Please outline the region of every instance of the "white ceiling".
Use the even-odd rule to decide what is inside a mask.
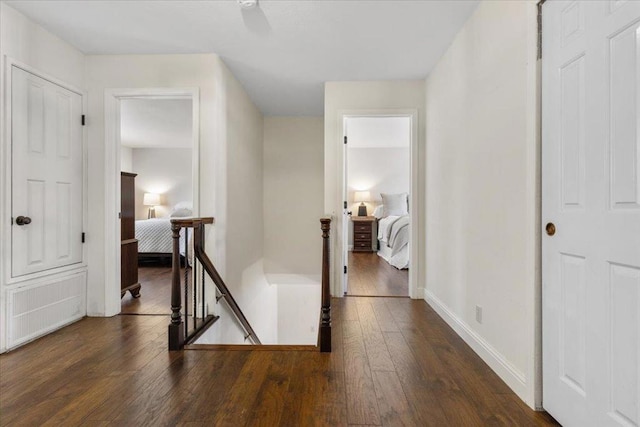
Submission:
[[[347,123],[348,148],[390,148],[409,147],[411,134],[411,122],[410,118],[404,117],[361,117],[356,118],[348,118]]]
[[[478,0],[309,0],[305,1],[259,0],[259,8],[242,10],[235,0],[203,1],[51,1],[7,1],[10,5],[87,54],[184,53],[218,53],[241,82],[257,106],[267,115],[323,115],[324,81],[424,79],[477,5]]]
[[[121,144],[126,147],[139,148],[192,148],[192,101],[180,99],[126,99],[121,101]]]

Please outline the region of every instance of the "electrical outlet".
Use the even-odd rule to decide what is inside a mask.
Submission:
[[[482,323],[482,307],[478,305],[476,305],[476,320],[478,323]]]

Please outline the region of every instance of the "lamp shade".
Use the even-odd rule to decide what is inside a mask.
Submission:
[[[357,202],[366,202],[370,201],[370,192],[368,191],[356,191],[354,195],[354,201]]]
[[[155,206],[160,205],[160,196],[159,194],[149,193],[144,193],[143,200],[143,205],[148,206]]]

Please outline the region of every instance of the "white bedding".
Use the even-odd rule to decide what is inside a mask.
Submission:
[[[138,253],[173,253],[173,242],[170,219],[168,218],[153,218],[145,220],[137,220],[135,223],[135,236],[138,241]],[[180,239],[180,254],[185,256],[185,230],[182,229]],[[190,241],[193,233],[189,232],[189,239]]]
[[[395,267],[399,269],[404,269],[409,268],[409,253],[408,249],[409,235],[409,215],[403,216],[390,216],[380,219],[378,225],[378,235],[379,247],[378,255]]]

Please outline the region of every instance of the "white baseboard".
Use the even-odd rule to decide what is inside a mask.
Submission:
[[[425,299],[425,288],[421,288],[420,287],[416,288],[416,295],[412,298],[417,299]]]
[[[512,365],[505,357],[494,348],[483,338],[471,329],[472,328],[454,313],[430,291],[424,289],[425,297],[426,301],[437,313],[484,361],[524,402],[527,402],[527,384],[525,374]]]

